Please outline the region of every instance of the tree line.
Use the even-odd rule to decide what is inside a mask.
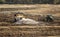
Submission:
[[[60,4],[60,0],[0,0],[0,4]]]

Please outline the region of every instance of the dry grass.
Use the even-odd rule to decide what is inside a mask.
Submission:
[[[50,37],[48,36],[54,37],[52,36],[56,37],[60,37],[57,35],[60,35],[60,27],[58,26],[60,26],[60,5],[47,5],[49,4],[45,5],[44,4],[42,5],[43,4],[38,5],[40,4],[32,5],[21,5],[17,4],[19,5],[0,5],[0,37]],[[36,20],[38,20],[39,16],[37,15],[42,15],[51,14],[55,16],[56,17],[54,18],[59,18],[58,20],[59,20],[59,22],[57,21],[57,22],[48,23],[40,21],[41,24],[38,25],[28,25],[22,24],[24,25],[19,25],[13,24],[14,17],[14,13],[17,12],[19,12],[17,11],[22,12],[26,14],[26,17]],[[42,17],[41,17],[42,19],[44,18]],[[41,22],[42,22],[43,23],[41,23]],[[57,36],[54,36],[55,35]]]
[[[7,37],[5,36],[9,37],[9,36],[13,37],[17,36],[15,37],[19,36],[20,37],[20,36],[25,37],[23,36],[28,37],[32,37],[33,35],[33,37],[46,36],[52,36],[56,35],[56,36],[60,35],[60,31],[59,33],[60,29],[60,27],[53,26],[55,27],[51,26],[53,27],[49,26],[7,26],[9,27],[5,26],[0,26],[0,36],[4,36]]]

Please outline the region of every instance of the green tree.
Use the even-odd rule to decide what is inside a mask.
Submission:
[[[3,3],[3,2],[4,1],[0,0],[0,4]]]
[[[59,2],[60,0],[54,0],[54,4],[60,3]]]

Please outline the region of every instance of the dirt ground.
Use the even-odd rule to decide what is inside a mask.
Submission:
[[[51,37],[49,36],[54,37],[52,36],[57,37],[59,37],[60,33],[60,5],[56,5],[46,4],[37,4],[29,5],[23,4],[25,5],[21,4],[17,4],[13,5],[9,4],[11,5],[5,4],[1,5],[0,6],[0,37]],[[37,25],[29,25],[31,24],[27,25],[23,24],[21,25],[17,25],[13,23],[14,17],[14,13],[16,13],[17,12],[22,12],[27,15],[26,16],[26,17],[31,18],[35,20],[39,18],[38,15],[44,16],[42,15],[46,16],[48,14],[52,14],[55,18],[55,22],[50,23],[41,21],[38,21],[41,23]],[[42,16],[41,20],[43,18]],[[32,15],[34,16],[31,16]],[[57,19],[59,20],[56,20]]]

